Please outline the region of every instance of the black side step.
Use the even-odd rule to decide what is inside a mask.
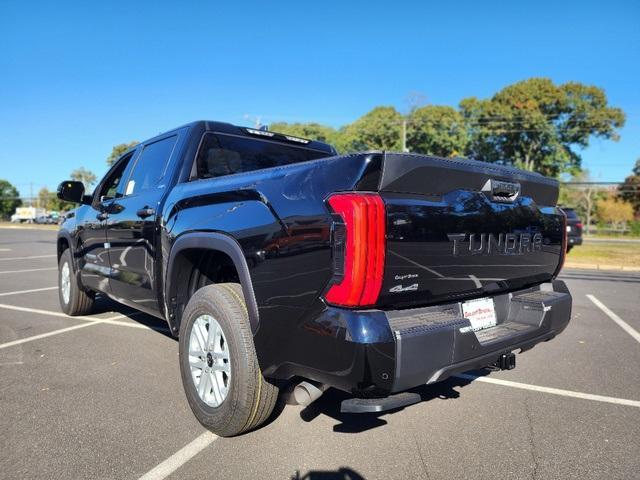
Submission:
[[[347,399],[341,402],[341,413],[376,413],[401,408],[421,401],[421,397],[419,394],[410,392],[403,392],[382,398],[353,398]]]

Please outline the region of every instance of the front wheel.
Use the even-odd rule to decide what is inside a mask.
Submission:
[[[179,341],[179,358],[182,381],[189,405],[200,423],[217,435],[225,437],[237,435],[257,427],[267,420],[275,405],[279,389],[264,378],[258,364],[246,307],[240,285],[233,283],[221,283],[200,288],[189,300],[182,317]]]
[[[60,305],[63,312],[70,316],[85,315],[91,312],[94,301],[94,297],[92,293],[85,292],[78,283],[77,277],[74,271],[71,257],[70,250],[66,249],[62,254],[59,261],[58,270],[58,288]]]

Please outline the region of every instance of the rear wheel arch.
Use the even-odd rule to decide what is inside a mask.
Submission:
[[[248,265],[241,247],[233,237],[219,232],[191,232],[180,235],[174,242],[167,262],[165,295],[168,321],[173,335],[178,336],[183,311],[189,299],[199,288],[214,283],[236,282],[241,285],[247,308],[252,333],[256,333],[259,323],[258,310]]]

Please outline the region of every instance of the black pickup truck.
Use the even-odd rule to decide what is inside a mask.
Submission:
[[[413,387],[440,381],[456,373],[486,366],[507,369],[515,367],[515,350],[523,351],[554,337],[568,325],[572,298],[563,282],[556,280],[566,253],[566,217],[557,206],[558,183],[537,174],[483,162],[399,153],[370,152],[339,156],[331,145],[272,132],[200,120],[150,139],[129,150],[116,162],[91,195],[85,195],[81,182],[61,182],[57,196],[83,205],[66,215],[57,239],[60,307],[69,315],[89,314],[96,294],[105,295],[131,307],[166,320],[173,335],[179,337],[179,360],[186,397],[199,422],[221,436],[235,435],[261,425],[270,415],[281,387],[293,386],[293,397],[306,406],[330,386],[349,393],[341,405],[342,412],[378,412],[406,406],[421,399]]]

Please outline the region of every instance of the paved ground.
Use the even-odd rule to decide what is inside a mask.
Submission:
[[[338,413],[339,392],[330,391],[309,408],[281,404],[271,422],[260,430],[232,439],[217,438],[205,432],[189,411],[179,379],[176,342],[161,330],[165,325],[141,314],[130,316],[130,311],[105,300],[99,303],[99,313],[83,319],[65,317],[59,313],[56,287],[55,231],[0,229],[0,478],[138,478],[149,473],[146,478],[365,479],[423,478],[435,479],[530,478],[638,478],[640,460],[640,275],[572,270],[563,273],[574,295],[574,317],[563,335],[519,357],[517,370],[490,374],[477,379],[459,378],[419,390],[426,401],[395,413],[376,416],[351,416]],[[594,301],[613,314],[605,313]]]
[[[582,238],[586,242],[617,243],[640,243],[640,238],[617,238],[613,237],[609,238],[585,237]]]

